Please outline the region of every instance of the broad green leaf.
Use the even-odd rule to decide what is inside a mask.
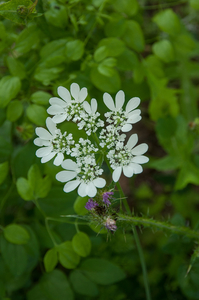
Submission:
[[[142,52],[144,49],[145,44],[142,30],[140,26],[136,21],[132,20],[128,20],[127,22],[126,20],[126,29],[122,37],[127,46],[138,52]]]
[[[30,7],[34,5],[32,1],[28,0],[12,0],[5,3],[2,3],[0,6],[0,15],[12,21],[13,22],[20,24],[24,24],[25,26],[27,18],[28,19],[31,19],[38,15],[35,13],[31,13],[31,8],[29,11],[28,7]],[[23,10],[25,12],[21,14],[20,10],[20,6]],[[32,11],[35,12],[35,9]]]
[[[64,28],[67,26],[68,22],[68,14],[67,7],[56,2],[50,2],[50,9],[47,11],[46,11],[44,15],[45,15],[46,21],[54,26],[55,26],[59,28]]]
[[[28,201],[29,200],[33,200],[34,198],[33,194],[33,190],[30,185],[27,179],[26,179],[22,177],[21,177],[19,178],[18,178],[16,183],[17,189],[17,190],[19,194],[23,199]]]
[[[106,58],[108,54],[108,50],[106,46],[102,46],[98,48],[97,48],[95,52],[94,53],[94,58],[96,62],[99,62]]]
[[[6,177],[7,177],[9,169],[9,165],[7,160],[6,162],[1,163],[0,166],[0,184],[2,184]]]
[[[2,256],[7,266],[11,272],[14,276],[20,276],[25,271],[27,264],[27,255],[23,245],[16,245],[12,243],[9,243],[1,234],[0,239],[0,247]]]
[[[26,230],[28,233],[30,238],[28,239],[27,243],[23,245],[27,255],[27,263],[26,272],[30,274],[37,265],[40,260],[41,253],[40,255],[40,246],[38,242],[37,237],[35,233],[32,228],[32,224],[31,223],[31,227],[25,224],[23,224],[23,226]]]
[[[193,9],[198,10],[199,10],[199,1],[197,0],[190,0],[190,5]]]
[[[45,108],[42,106],[35,104],[31,104],[27,109],[27,116],[31,122],[39,126],[41,126],[45,125],[46,117],[47,119],[48,115]]]
[[[114,9],[120,13],[124,13],[128,15],[128,16],[132,16],[136,14],[138,9],[138,4],[137,0],[127,0],[123,1],[119,0],[115,0],[113,3],[113,7],[116,8]]]
[[[174,54],[173,47],[170,41],[166,40],[162,40],[153,44],[152,49],[155,55],[163,61],[166,62],[166,63],[174,60]]]
[[[73,248],[77,254],[83,257],[85,257],[89,255],[91,250],[91,242],[87,234],[86,234],[82,232],[79,232],[75,234],[72,240],[72,244]]]
[[[196,42],[191,35],[187,34],[179,34],[179,35],[175,37],[175,39],[173,43],[175,50],[178,53],[176,54],[185,55],[191,55],[191,53],[195,48],[196,50]]]
[[[182,163],[178,156],[165,156],[165,157],[158,159],[155,160],[151,162],[149,162],[148,166],[149,168],[153,168],[160,171],[167,171],[174,170],[180,167],[181,163]]]
[[[46,272],[50,272],[53,271],[56,266],[58,262],[57,250],[55,248],[51,248],[53,249],[48,250],[45,255],[44,258],[44,264]]]
[[[41,59],[40,66],[42,67],[44,66],[48,68],[54,67],[62,63],[66,60],[65,54],[65,50],[67,41],[67,39],[60,39],[58,40],[52,41],[48,43],[43,46],[40,52]]]
[[[105,27],[105,32],[108,37],[121,37],[124,33],[126,29],[126,20],[123,18],[118,18],[111,20]]]
[[[1,40],[7,39],[6,38],[7,36],[5,27],[3,23],[4,22],[0,22],[0,36]]]
[[[85,207],[86,204],[88,200],[88,199],[87,195],[86,197],[79,197],[81,196],[77,197],[74,204],[74,208],[75,212],[79,215],[85,215],[89,212],[88,211]]]
[[[114,70],[113,68],[116,64],[116,60],[113,58],[107,58],[104,60],[98,65],[98,69],[99,73],[100,73],[105,76],[110,77],[114,75]]]
[[[122,269],[118,266],[106,260],[102,259],[95,258],[91,258],[83,261],[80,267],[80,269],[89,279],[98,284],[105,285],[107,285],[115,283],[124,279],[125,278],[125,274]]]
[[[65,299],[70,300],[74,300],[73,292],[71,289],[66,276],[64,273],[59,270],[53,270],[52,272],[44,274],[40,280],[33,288],[28,291],[27,296],[27,300],[61,300]]]
[[[155,77],[160,78],[166,77],[165,76],[163,66],[163,64],[161,60],[155,55],[148,55],[144,61],[143,62],[143,66],[152,73]]]
[[[73,287],[76,292],[83,295],[90,297],[95,297],[97,296],[99,292],[96,284],[84,275],[84,273],[79,270],[75,270],[70,273],[70,280]]]
[[[12,243],[14,244],[18,244],[18,245],[22,244],[26,244],[28,241],[30,237],[29,234],[25,228],[20,225],[16,224],[11,224],[7,226],[6,226],[4,230],[4,235],[7,241]]]
[[[23,106],[21,102],[17,100],[13,100],[15,101],[10,102],[7,107],[7,113],[6,111],[7,118],[9,121],[14,122],[18,119],[19,119],[23,112]]]
[[[116,56],[120,55],[125,49],[125,47],[124,42],[117,38],[111,37],[110,38],[106,38],[101,40],[98,45],[98,47],[101,47],[105,46],[107,50],[107,56],[115,57]]]
[[[30,26],[24,29],[19,35],[17,41],[16,39],[15,50],[20,54],[24,54],[28,52],[34,47],[36,46],[40,39],[40,32],[36,25],[30,25]]]
[[[59,260],[62,266],[68,269],[75,269],[78,264],[80,260],[80,258],[78,254],[73,250],[72,242],[68,241],[65,242],[57,246],[56,249],[58,253]]]
[[[38,66],[35,71],[34,76],[35,79],[41,82],[42,82],[42,84],[46,86],[50,85],[51,81],[55,80],[64,69],[64,68],[60,66],[58,67],[45,68],[42,66]]]
[[[34,194],[36,198],[42,198],[46,197],[50,190],[51,186],[51,180],[49,175],[48,177],[48,175],[43,178],[42,179],[41,173],[39,169],[38,165],[34,164],[36,165],[32,165],[28,172],[28,181],[30,186],[33,190]]]
[[[180,287],[182,289],[184,296],[185,294],[186,299],[198,299],[199,295],[199,291],[198,280],[197,281],[199,274],[199,263],[198,258],[197,260],[194,264],[188,275],[187,273],[188,265],[181,265],[178,269],[178,280]]]
[[[49,99],[51,98],[51,94],[48,93],[43,91],[38,91],[34,93],[30,96],[32,97],[30,98],[33,103],[40,105],[48,105],[49,103]]]
[[[117,57],[117,68],[122,71],[134,70],[136,66],[140,65],[139,64],[139,62],[137,56],[134,51],[131,50],[126,48],[122,53],[121,55]]]
[[[91,69],[91,71],[90,75],[92,83],[100,90],[104,92],[113,93],[117,92],[120,88],[121,86],[121,82],[120,77],[117,71],[113,69],[113,75],[110,77],[105,76],[99,73],[99,72],[96,67],[95,67]]]
[[[84,51],[84,43],[80,40],[73,40],[75,41],[71,41],[66,44],[66,52],[67,58],[69,58],[71,60],[76,61],[80,59],[83,55]]]
[[[174,12],[172,9],[167,9],[157,13],[153,18],[153,20],[158,26],[161,30],[173,36],[177,36],[179,33],[181,29],[181,25],[178,17]]]
[[[23,64],[18,60],[15,58],[11,56],[7,56],[7,58],[6,59],[9,70],[12,75],[15,76],[19,77],[20,79],[24,79],[26,77],[26,73],[25,69],[24,64]]]
[[[133,70],[133,79],[136,84],[138,84],[142,83],[146,74],[145,66],[144,65],[143,60],[142,62],[135,66]]]
[[[180,190],[184,188],[190,183],[197,185],[199,185],[199,169],[192,163],[188,161],[184,163],[184,164],[180,170],[178,174],[177,179],[175,185],[175,190]]]
[[[14,98],[16,97],[21,88],[21,83],[19,78],[18,77],[10,76],[4,76],[0,81],[0,108],[6,107],[9,102]]]

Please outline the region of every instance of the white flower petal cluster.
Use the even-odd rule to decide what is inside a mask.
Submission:
[[[36,133],[39,137],[34,140],[34,144],[41,147],[41,148],[36,151],[36,156],[40,158],[41,158],[41,162],[44,163],[50,160],[55,157],[54,162],[53,162],[56,166],[61,165],[64,159],[64,153],[69,154],[71,153],[71,147],[74,143],[73,139],[72,134],[66,135],[67,133],[66,132],[62,135],[61,131],[57,127],[50,117],[49,116],[46,120],[46,125],[49,131],[41,127],[36,128]]]
[[[148,150],[148,145],[144,143],[141,144],[135,147],[134,147],[137,143],[138,142],[138,138],[137,134],[132,134],[129,139],[126,145],[123,145],[122,149],[116,149],[118,148],[113,149],[108,152],[107,157],[109,159],[111,167],[114,170],[112,176],[113,179],[116,183],[118,181],[121,175],[122,171],[126,177],[132,177],[134,173],[135,174],[140,174],[143,170],[141,164],[148,162],[148,157],[142,155]]]

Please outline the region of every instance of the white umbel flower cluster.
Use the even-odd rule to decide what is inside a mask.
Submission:
[[[129,100],[124,110],[125,95],[121,89],[115,96],[115,104],[112,98],[108,93],[104,93],[103,98],[105,104],[110,111],[105,114],[105,123],[99,118],[100,114],[97,111],[97,103],[96,99],[92,99],[90,104],[85,100],[88,94],[86,88],[80,89],[78,84],[72,83],[69,90],[62,86],[58,87],[58,94],[60,98],[56,97],[52,97],[49,101],[51,105],[47,111],[53,118],[48,117],[46,121],[47,130],[41,127],[35,129],[38,136],[34,141],[35,145],[42,147],[36,151],[36,156],[40,158],[43,164],[54,158],[54,165],[61,165],[64,170],[55,175],[58,181],[65,182],[64,189],[66,193],[70,192],[77,188],[78,194],[82,197],[86,196],[93,197],[97,194],[97,188],[103,188],[106,184],[105,179],[101,177],[103,170],[101,167],[102,162],[101,158],[106,157],[108,164],[112,170],[112,178],[114,182],[118,181],[122,173],[127,177],[131,177],[135,174],[140,174],[143,170],[141,164],[148,162],[148,158],[142,155],[148,150],[147,144],[143,144],[136,146],[138,139],[137,134],[132,134],[126,144],[126,132],[130,131],[135,123],[141,120],[141,111],[137,108],[140,103],[140,99],[136,97]],[[78,130],[84,130],[87,134],[87,139],[81,138],[76,144],[71,133],[63,132],[56,126],[61,123],[66,121],[71,121],[77,124]],[[69,160],[68,156],[72,157]],[[91,136],[92,140],[88,138]]]

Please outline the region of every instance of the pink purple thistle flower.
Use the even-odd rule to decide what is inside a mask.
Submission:
[[[110,216],[108,216],[105,222],[105,224],[104,224],[107,229],[111,231],[116,231],[117,230],[116,221],[110,218]]]
[[[98,203],[92,200],[94,199],[90,198],[86,204],[85,207],[87,210],[91,210],[97,206],[98,206]]]
[[[112,199],[113,192],[107,192],[103,193],[103,201],[107,206],[111,205],[111,201],[110,203],[109,199]]]

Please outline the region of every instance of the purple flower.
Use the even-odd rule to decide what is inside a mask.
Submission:
[[[103,201],[107,206],[111,205],[111,201],[110,203],[109,199],[112,199],[113,192],[105,192],[103,195]]]
[[[112,231],[116,231],[117,230],[116,221],[112,219],[108,216],[105,222],[105,226],[108,230]]]
[[[90,198],[86,204],[85,207],[87,210],[90,210],[99,205],[98,204],[98,203],[92,200],[94,199]]]

